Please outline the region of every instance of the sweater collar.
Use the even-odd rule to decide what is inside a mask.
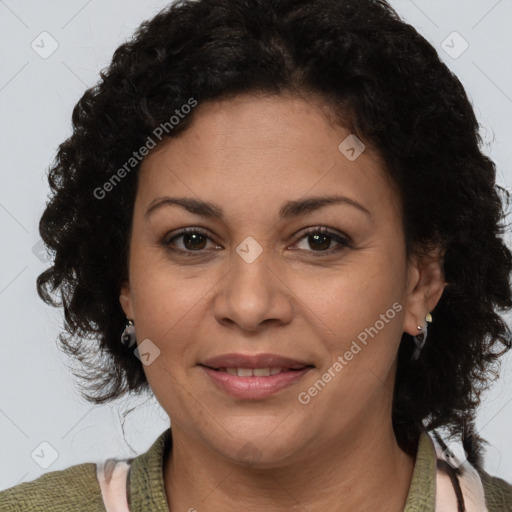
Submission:
[[[150,510],[157,512],[170,512],[165,491],[163,468],[164,461],[168,452],[172,447],[172,435],[170,427],[158,436],[156,440],[146,452],[133,459],[130,474],[130,487],[129,500],[130,512],[143,512]],[[435,508],[436,462],[436,452],[432,439],[426,431],[422,431],[420,435],[414,468],[411,483],[403,512],[434,512]]]
[[[163,466],[166,454],[172,447],[172,438],[171,429],[169,428],[161,433],[148,450],[144,453],[133,459],[130,472],[129,492],[128,497],[130,512],[145,512],[148,510],[155,512],[169,512],[169,508],[165,491]]]
[[[435,446],[429,434],[423,429],[420,434],[414,468],[411,482],[404,510],[404,512],[434,512],[435,508],[437,460]]]

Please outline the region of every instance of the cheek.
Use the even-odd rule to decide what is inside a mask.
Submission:
[[[136,319],[135,325],[137,340],[149,339],[162,349],[165,337],[182,314],[180,314],[185,302],[183,295],[183,291],[175,279],[168,279],[164,269],[149,257],[140,257],[134,250],[132,262],[130,278],[134,315]],[[178,296],[182,300],[175,300]]]
[[[205,268],[191,272],[190,268],[184,270],[167,262],[162,263],[161,256],[152,260],[147,254],[134,269],[132,277],[134,308],[136,319],[136,334],[138,340],[149,339],[158,346],[161,356],[160,362],[164,363],[169,372],[176,375],[197,363],[197,340],[208,340],[208,336],[211,331],[205,321],[207,308],[211,307],[209,291],[215,288],[215,284],[220,285],[219,280],[223,275],[215,272],[208,272]],[[150,367],[146,367],[149,372],[154,370]]]
[[[383,365],[389,365],[393,360],[402,332],[402,322],[404,307],[404,283],[402,263],[399,257],[387,258],[385,252],[376,250],[367,252],[357,265],[347,266],[346,271],[342,269],[326,279],[308,280],[303,283],[302,295],[309,311],[308,315],[315,324],[315,328],[321,337],[333,360],[339,355],[351,351],[347,356],[352,359],[367,362],[379,360]]]
[[[185,286],[177,279],[170,281],[162,280],[162,276],[153,276],[156,278],[146,280],[137,287],[135,302],[135,308],[137,321],[136,326],[137,334],[151,339],[167,348],[175,337],[175,333],[192,327],[195,316],[194,308],[199,300],[196,293]]]
[[[329,379],[333,384],[328,384],[317,402],[317,407],[330,410],[333,418],[342,423],[347,421],[346,411],[363,412],[382,403],[382,398],[392,386],[396,356],[402,333],[403,303],[392,279],[375,276],[365,281],[352,274],[336,286],[328,288],[329,300],[319,301],[320,296],[325,297],[325,290],[317,297],[315,313],[320,319],[317,323],[320,327],[328,325],[320,334],[324,352],[328,353],[324,367],[320,369],[320,380]]]
[[[200,306],[194,287],[190,288],[185,281],[175,278],[169,279],[166,273],[161,271],[152,271],[148,269],[139,275],[135,282],[136,290],[135,296],[136,334],[138,345],[148,339],[158,348],[154,351],[157,355],[150,364],[143,367],[150,386],[161,405],[167,412],[178,410],[186,406],[186,393],[183,384],[189,378],[188,371],[197,363],[197,347],[190,341],[196,337],[201,321]]]

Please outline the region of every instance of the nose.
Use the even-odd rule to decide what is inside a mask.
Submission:
[[[292,318],[294,297],[289,286],[286,282],[283,270],[269,248],[258,249],[249,241],[247,245],[241,244],[232,255],[228,272],[220,283],[217,294],[214,298],[214,314],[218,322],[231,327],[237,326],[240,330],[255,332],[267,328],[270,323],[275,326],[284,325],[290,322]]]

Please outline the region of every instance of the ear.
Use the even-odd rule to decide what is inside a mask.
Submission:
[[[439,246],[424,253],[411,255],[408,264],[407,296],[405,303],[405,314],[404,318],[403,331],[414,336],[418,334],[418,325],[423,327],[425,324],[425,317],[428,312],[432,312],[440,299],[444,290],[446,283],[444,277],[443,264],[444,251]]]
[[[133,305],[131,288],[129,281],[124,281],[121,286],[120,294],[119,299],[121,306],[125,314],[128,319],[134,319]]]

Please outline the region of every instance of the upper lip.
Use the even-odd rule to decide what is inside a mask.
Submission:
[[[258,354],[244,354],[230,353],[217,356],[206,360],[199,364],[213,369],[226,368],[266,368],[273,367],[297,369],[313,365],[307,362],[286,357],[275,354],[266,353]]]

